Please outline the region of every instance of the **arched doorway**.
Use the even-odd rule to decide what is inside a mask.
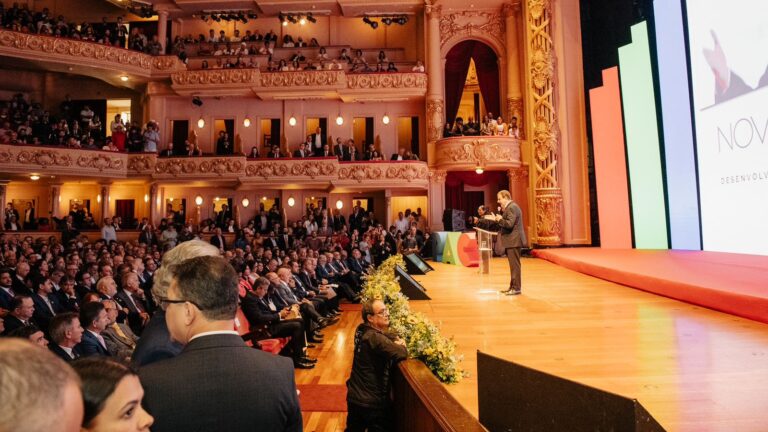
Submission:
[[[472,63],[476,72],[477,85],[479,89],[479,96],[472,101],[473,107],[470,111],[477,114],[473,116],[482,116],[489,111],[495,116],[500,115],[500,94],[499,67],[497,55],[491,47],[479,40],[465,40],[455,45],[446,55],[445,70],[445,91],[446,123],[452,124],[456,119],[462,100],[469,70]]]

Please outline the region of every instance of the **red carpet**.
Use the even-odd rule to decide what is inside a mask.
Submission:
[[[714,252],[585,248],[569,248],[565,249],[544,249],[534,251],[534,255],[573,270],[656,294],[762,322],[768,323],[768,256],[746,255]]]
[[[302,412],[347,412],[347,407],[346,400],[347,390],[346,385],[329,385],[310,384],[306,385],[296,385],[300,392],[299,397]]]

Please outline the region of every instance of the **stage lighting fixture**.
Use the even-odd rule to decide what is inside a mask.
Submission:
[[[212,20],[218,23],[219,22],[221,21],[221,17],[218,15],[216,15],[212,14],[211,17]]]
[[[197,106],[199,107],[203,105],[203,101],[198,97],[196,96],[192,98],[192,103]]]
[[[374,29],[376,29],[378,26],[378,22],[371,20],[368,16],[364,16],[363,21],[364,23],[369,25],[370,26]]]
[[[227,22],[231,21],[231,16],[228,14],[223,14],[219,16],[222,17],[220,18]]]
[[[305,25],[307,21],[306,20],[304,17],[300,17],[299,22],[299,24],[303,26],[304,25]]]
[[[388,17],[385,17],[381,19],[382,23],[388,26],[392,24],[392,18]]]
[[[208,22],[209,20],[208,16],[204,14],[202,16],[201,14],[201,18],[204,22]]]
[[[287,18],[290,23],[295,24],[299,21],[298,20],[295,16],[291,15],[288,15]]]
[[[247,18],[250,19],[254,19],[254,20],[258,18],[257,14],[253,12],[248,12],[247,14]]]
[[[317,21],[317,19],[313,17],[313,16],[310,12],[306,17],[307,20],[312,23],[316,23]]]

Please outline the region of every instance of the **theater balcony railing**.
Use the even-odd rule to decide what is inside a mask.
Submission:
[[[130,75],[145,81],[163,79],[167,79],[171,73],[186,70],[186,65],[175,56],[153,56],[140,52],[84,41],[11,31],[0,29],[0,56],[19,59],[45,65],[45,69],[93,76],[117,84],[121,75]]]
[[[435,168],[448,171],[470,171],[479,168],[486,170],[505,170],[522,166],[521,153],[521,146],[524,142],[520,139],[504,136],[460,136],[439,139],[434,143],[434,147],[429,149],[430,160],[435,160]]]
[[[232,184],[279,187],[316,187],[320,188],[351,187],[358,189],[405,188],[416,189],[427,189],[429,181],[429,170],[425,161],[410,161],[339,162],[336,158],[274,159],[248,159],[244,156],[160,157],[153,153],[124,153],[45,146],[24,146],[0,144],[0,173],[7,174],[11,177],[25,177],[32,174],[57,176],[62,179],[96,178],[161,180],[170,182],[219,181]]]
[[[323,99],[341,99],[347,102],[375,100],[399,100],[423,98],[427,88],[427,76],[423,73],[351,73],[335,70],[271,72],[265,72],[254,69],[208,69],[175,72],[171,76],[172,89],[180,95],[243,96],[254,94],[263,100],[302,98]]]

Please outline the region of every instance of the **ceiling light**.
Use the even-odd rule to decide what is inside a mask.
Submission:
[[[120,77],[121,81],[126,82],[130,79],[129,78],[127,75],[121,75]]]
[[[36,174],[34,174],[30,176],[30,178],[32,181],[36,181],[40,179],[40,176]]]
[[[340,126],[343,125],[344,120],[342,116],[338,115],[336,119],[336,124]]]
[[[390,118],[389,116],[385,114],[382,118],[382,122],[386,125],[390,123]]]
[[[289,21],[286,20],[282,21],[282,25],[285,26],[289,25],[288,24],[288,22]]]
[[[267,199],[266,195],[265,197],[264,195],[262,198],[262,201],[266,201]]]
[[[475,171],[478,174],[483,174],[484,170],[481,166],[478,166]]]

